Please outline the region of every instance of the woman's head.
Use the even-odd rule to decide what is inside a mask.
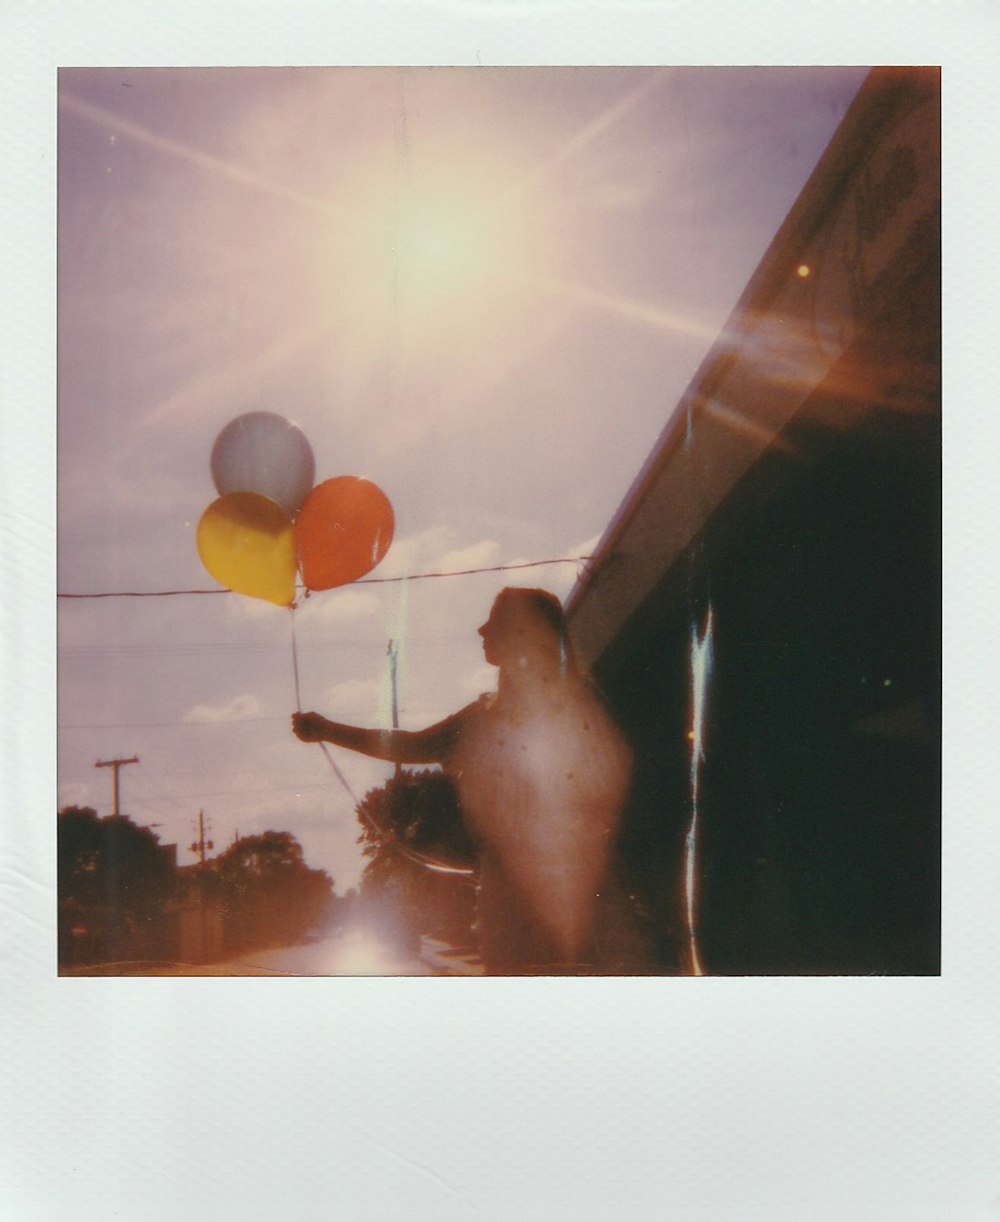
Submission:
[[[558,665],[564,671],[568,664],[568,648],[565,617],[559,599],[545,590],[508,587],[499,593],[493,604],[489,618],[478,630],[483,638],[485,659],[493,665],[508,667],[536,666],[546,663]]]

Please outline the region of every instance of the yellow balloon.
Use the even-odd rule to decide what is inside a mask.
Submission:
[[[197,531],[197,548],[203,565],[216,580],[236,592],[286,606],[292,605],[295,597],[296,555],[292,519],[279,504],[260,494],[249,492],[234,492],[223,496],[211,504],[202,515]]]

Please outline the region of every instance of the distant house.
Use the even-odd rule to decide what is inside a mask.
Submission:
[[[621,849],[629,886],[647,913],[665,969],[725,973],[936,973],[940,962],[941,436],[939,73],[934,69],[877,69],[870,74],[618,511],[567,605],[575,648],[602,685],[637,749],[636,780]]]

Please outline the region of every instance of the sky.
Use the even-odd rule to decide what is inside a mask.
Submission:
[[[691,1217],[744,1218],[748,1201],[772,1218],[906,1216],[916,1221],[988,1209],[996,1199],[996,1094],[982,1068],[994,1051],[996,820],[991,820],[997,674],[990,504],[995,495],[994,328],[997,300],[995,110],[996,5],[858,1],[820,7],[784,0],[694,5],[588,0],[571,11],[563,3],[295,4],[55,5],[42,2],[3,9],[5,173],[0,183],[5,272],[0,429],[8,539],[2,621],[6,707],[3,948],[18,1125],[8,1131],[7,1198],[55,1215],[168,1217],[212,1207],[263,1220],[295,1200],[320,1210],[345,1201],[358,1220],[427,1211],[454,1218],[477,1206],[593,1215],[621,1210],[623,1183],[637,1211],[670,1200]],[[280,352],[267,324],[285,308],[330,265],[306,252],[267,281],[266,248],[317,234],[311,210],[263,191],[268,148],[247,135],[269,114],[299,177],[317,178],[316,134],[277,103],[292,87],[273,74],[265,103],[146,94],[142,121],[91,72],[56,75],[56,65],[315,62],[944,63],[945,162],[945,970],[941,979],[786,979],[469,981],[441,992],[428,981],[362,979],[263,987],[258,980],[57,980],[52,823],[54,544],[55,103],[61,90],[150,129],[154,142],[63,112],[79,153],[58,155],[64,232],[68,199],[79,219],[73,268],[63,241],[61,318],[59,544],[61,589],[210,587],[193,550],[193,524],[213,495],[207,453],[221,426],[265,399],[308,429],[320,475],[366,469],[394,499],[402,542],[417,537],[414,514],[453,530],[452,550],[492,538],[505,559],[530,549],[482,522],[479,497],[443,512],[445,465],[423,472],[424,500],[377,468],[371,422],[386,419],[386,394],[334,396],[349,353],[343,332],[310,383],[304,347]],[[223,842],[251,817],[254,784],[307,845],[307,857],[348,883],[352,832],[334,829],[342,797],[309,748],[283,738],[290,704],[288,611],[224,596],[58,603],[61,640],[92,655],[58,657],[61,723],[111,727],[60,732],[59,784],[110,810],[110,776],[94,760],[139,753],[122,775],[123,806],[170,840],[187,841],[200,804]],[[528,385],[551,406],[570,381],[600,396],[605,431],[587,434],[585,518],[612,511],[683,388],[687,371],[678,333],[651,327],[645,306],[683,301],[711,329],[736,298],[854,86],[811,70],[754,120],[747,85],[697,109],[690,76],[683,122],[655,122],[650,143],[695,174],[700,227],[672,233],[668,213],[685,176],[655,177],[668,240],[620,261],[651,219],[621,210],[617,259],[632,321],[585,296],[565,337],[572,358],[546,388],[532,381],[538,362],[509,364],[504,411]],[[405,719],[463,698],[461,678],[481,665],[473,634],[492,595],[491,577],[410,584]],[[305,705],[352,677],[381,682],[394,611],[322,630],[327,644],[301,648]],[[526,129],[549,160],[628,89],[536,110]],[[557,161],[564,182],[587,165],[623,177],[624,131],[650,132],[650,94],[643,106]],[[196,704],[251,695],[274,722],[191,728],[182,719]],[[431,599],[455,600],[451,667],[435,663]],[[500,434],[477,399],[476,479]],[[109,135],[135,181],[113,197],[106,172]],[[593,538],[611,514],[561,532],[560,548]],[[319,606],[392,588],[361,586],[309,600]],[[120,267],[93,220],[109,206]],[[581,263],[571,283],[595,293],[609,285]],[[574,204],[560,219],[594,230],[595,209]],[[564,510],[567,481],[545,494],[545,514]],[[178,408],[172,425],[150,418],[166,401]],[[534,435],[519,448],[517,478],[533,455]],[[629,416],[607,388],[617,370]],[[509,470],[510,503],[528,498]],[[669,248],[682,274],[662,273]]]
[[[294,832],[311,866],[328,870],[341,894],[360,879],[354,803],[320,750],[292,737],[289,718],[297,705],[360,724],[390,723],[388,641],[399,642],[399,724],[416,728],[448,714],[496,684],[475,632],[503,584],[542,585],[564,598],[630,485],[860,86],[866,70],[857,68],[64,69],[59,72],[57,538],[60,595],[218,590],[196,553],[197,521],[217,495],[208,464],[214,440],[229,421],[249,411],[274,411],[301,427],[315,454],[317,482],[343,474],[369,477],[390,497],[396,521],[394,544],[367,581],[301,598],[294,611],[235,593],[182,593],[160,598],[60,598],[58,613],[58,803],[112,812],[112,773],[95,762],[138,756],[121,770],[121,811],[178,847],[184,865],[202,810],[217,851],[266,827]],[[356,796],[390,775],[389,766],[336,750],[335,760]],[[419,580],[419,575],[564,559],[565,564]]]

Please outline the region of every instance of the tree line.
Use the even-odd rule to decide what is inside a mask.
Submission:
[[[123,815],[100,818],[92,808],[73,806],[58,811],[57,830],[59,968],[141,961],[208,962],[236,952],[268,946],[293,945],[322,932],[332,924],[345,900],[337,896],[330,874],[307,866],[301,846],[291,832],[271,830],[240,838],[223,853],[202,865],[177,867],[175,847],[162,845],[155,833]]]
[[[59,969],[85,969],[96,965],[150,962],[214,962],[244,951],[296,944],[332,932],[350,922],[364,922],[400,950],[414,951],[424,935],[461,946],[473,942],[474,878],[431,871],[421,860],[468,868],[475,863],[475,847],[465,827],[453,785],[441,771],[401,771],[383,785],[370,790],[359,803],[359,844],[366,861],[358,893],[339,896],[328,872],[307,866],[300,843],[290,832],[272,830],[239,838],[222,853],[200,865],[177,867],[175,846],[161,844],[157,835],[125,815],[101,817],[90,807],[70,806],[58,811],[57,832]]]

